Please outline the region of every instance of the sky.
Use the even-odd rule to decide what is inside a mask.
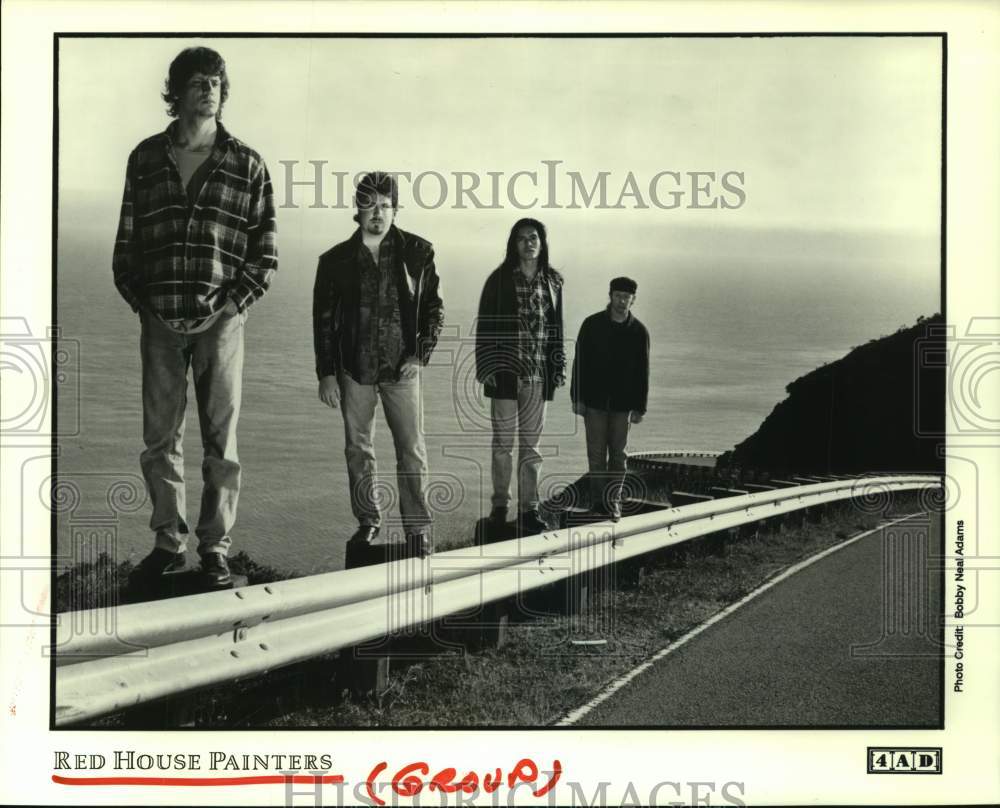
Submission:
[[[63,39],[60,44],[60,223],[64,233],[86,232],[110,242],[115,229],[127,155],[136,143],[169,123],[159,96],[170,60],[184,45],[207,44],[225,56],[232,87],[223,119],[229,130],[258,150],[269,165],[279,204],[279,242],[283,260],[306,284],[318,254],[349,235],[353,226],[349,209],[313,209],[314,190],[286,184],[314,177],[310,161],[323,161],[323,203],[332,206],[338,198],[335,172],[355,173],[370,168],[443,175],[448,199],[436,207],[441,185],[429,174],[417,189],[403,179],[399,225],[430,238],[450,263],[477,279],[500,260],[509,226],[522,215],[537,216],[549,226],[553,260],[597,277],[642,255],[682,270],[686,258],[719,263],[719,272],[782,274],[801,283],[805,255],[820,272],[837,263],[845,284],[861,283],[916,284],[933,310],[939,284],[940,42],[935,38],[363,39]],[[577,172],[588,188],[605,172],[610,206],[632,175],[645,207],[625,196],[621,209],[569,207],[572,180],[566,172]],[[500,175],[499,209],[456,208],[456,171],[473,172],[488,189],[488,171]],[[511,203],[546,202],[545,163],[556,160],[558,207],[520,210]],[[650,197],[649,182],[664,170],[679,173],[681,185],[661,174],[659,199],[666,205],[672,188],[684,189],[679,208],[659,209]],[[693,197],[691,172],[715,172],[708,197]],[[521,176],[511,197],[505,185],[518,170],[539,173],[538,192]],[[723,173],[742,190],[742,198],[719,187]],[[721,196],[734,207],[690,208]]]

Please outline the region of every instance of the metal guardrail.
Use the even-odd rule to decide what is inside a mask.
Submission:
[[[846,499],[882,497],[896,491],[940,488],[941,478],[931,475],[889,475],[798,485],[626,517],[618,523],[600,522],[487,545],[455,549],[427,557],[164,601],[61,615],[57,629],[55,725],[67,725],[173,694],[260,673],[454,615],[598,568],[712,533],[810,507]],[[74,625],[114,625],[113,635],[76,634]]]
[[[652,459],[678,457],[713,457],[717,458],[722,456],[723,452],[714,450],[680,449],[672,449],[668,450],[635,452],[628,453],[628,458],[643,459]]]

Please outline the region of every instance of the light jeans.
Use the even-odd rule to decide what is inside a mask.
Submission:
[[[222,314],[208,329],[195,334],[178,333],[149,312],[143,311],[140,347],[142,368],[143,438],[146,448],[139,459],[153,509],[150,526],[155,533],[155,546],[178,553],[186,551],[187,524],[184,473],[183,444],[187,398],[187,374],[192,370],[203,450],[202,471],[203,484],[200,511],[196,529],[199,555],[216,552],[226,555],[231,543],[230,532],[235,522],[241,477],[236,432],[241,404],[245,313],[232,315]]]
[[[374,448],[375,413],[377,399],[381,398],[383,412],[394,441],[401,520],[407,534],[428,533],[432,519],[427,506],[425,491],[427,483],[428,467],[423,431],[419,376],[390,383],[360,384],[343,372],[339,378],[345,433],[345,452],[348,470],[352,512],[361,525],[379,526],[381,522],[379,502],[382,498],[377,492],[377,472]]]
[[[590,489],[592,508],[621,501],[621,491],[626,470],[627,454],[626,450],[630,423],[630,413],[608,411],[587,407],[584,414],[589,472]]]
[[[492,444],[492,476],[493,488],[492,507],[507,508],[511,499],[511,485],[515,431],[518,439],[518,492],[519,510],[524,511],[537,509],[539,502],[539,479],[542,463],[539,447],[545,418],[546,406],[543,383],[539,382],[519,386],[517,400],[493,398],[491,410],[493,435]]]

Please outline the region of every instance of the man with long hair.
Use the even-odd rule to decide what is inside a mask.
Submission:
[[[153,509],[154,550],[136,566],[129,582],[137,588],[153,584],[164,571],[184,568],[188,529],[185,502],[183,439],[189,369],[193,376],[204,455],[202,464],[203,490],[196,532],[205,582],[217,588],[232,585],[227,561],[242,475],[235,436],[241,401],[245,324],[249,307],[265,293],[277,268],[276,219],[269,172],[259,154],[229,133],[219,120],[230,89],[224,60],[214,49],[198,47],[185,49],[171,63],[163,97],[173,121],[166,130],[142,141],[129,156],[112,272],[119,293],[140,317],[144,451],[140,462]]]
[[[352,510],[360,525],[350,541],[356,545],[370,545],[380,531],[381,517],[375,492],[376,462],[373,443],[376,403],[379,398],[396,450],[400,510],[406,542],[414,552],[427,556],[432,550],[431,518],[426,499],[428,468],[423,431],[420,392],[420,368],[428,363],[442,327],[444,314],[432,245],[425,239],[397,228],[394,223],[398,208],[398,190],[394,175],[374,171],[361,177],[355,195],[357,228],[351,237],[320,256],[314,289],[313,315],[318,397],[329,407],[342,409]]]
[[[484,394],[491,399],[492,439],[492,508],[488,522],[495,530],[506,523],[511,494],[513,448],[516,434],[518,446],[518,489],[519,529],[524,534],[539,533],[547,528],[539,514],[539,478],[542,462],[539,448],[547,403],[553,399],[555,389],[565,384],[565,355],[563,343],[563,276],[550,265],[546,228],[540,221],[526,217],[515,223],[509,235],[504,260],[489,276],[482,291],[477,320],[476,357],[477,380],[484,385]]]

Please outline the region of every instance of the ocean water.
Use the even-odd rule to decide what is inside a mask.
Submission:
[[[648,327],[653,341],[649,414],[630,434],[632,451],[677,448],[726,450],[752,433],[785,394],[785,384],[825,362],[835,360],[857,345],[938,310],[936,272],[889,268],[881,289],[871,280],[877,264],[828,252],[807,262],[784,248],[768,267],[765,246],[750,259],[677,256],[667,271],[643,255],[622,266],[582,269],[583,255],[569,255],[566,263],[566,335],[571,341],[584,317],[605,305],[607,277],[624,272],[642,279],[634,312]],[[317,248],[292,246],[282,252],[282,267],[266,297],[252,308],[246,329],[246,359],[239,443],[244,478],[232,551],[247,550],[256,561],[303,574],[342,568],[345,542],[356,528],[349,507],[341,415],[317,401],[311,334],[311,292]],[[58,322],[64,339],[74,341],[80,357],[59,389],[60,420],[68,424],[79,413],[79,431],[60,440],[59,478],[77,493],[59,513],[57,535],[60,566],[100,547],[135,562],[150,550],[149,511],[139,474],[141,443],[139,323],[112,286],[109,237],[80,226],[60,232],[57,284]],[[489,511],[489,409],[475,384],[470,338],[480,286],[495,262],[489,253],[466,264],[439,247],[438,260],[446,309],[446,329],[430,366],[423,372],[424,418],[431,475],[429,492],[438,543],[467,544],[475,521]],[[565,387],[549,406],[544,439],[543,494],[575,478],[587,468],[581,420],[572,415]],[[189,523],[196,521],[200,490],[200,443],[192,389],[184,445],[187,466]],[[384,479],[391,483],[395,464],[391,438],[379,413],[375,447]],[[388,502],[387,523],[397,515],[394,502]]]

